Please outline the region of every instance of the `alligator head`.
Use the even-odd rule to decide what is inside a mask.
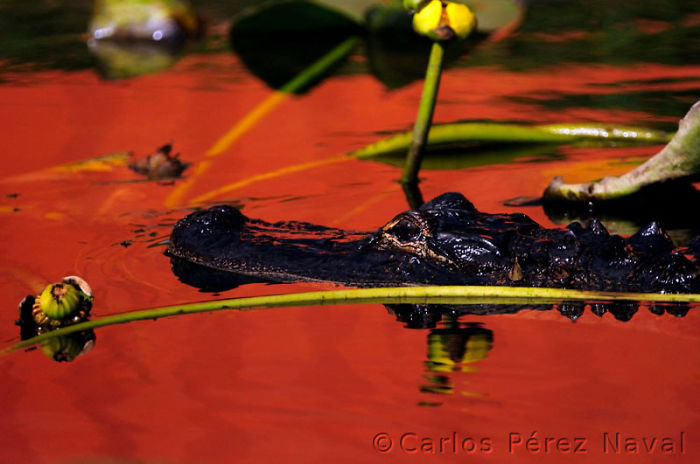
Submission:
[[[603,290],[696,293],[700,290],[700,278],[698,268],[698,246],[675,250],[669,236],[654,222],[628,239],[609,234],[600,222],[594,220],[586,227],[576,222],[563,229],[545,229],[524,214],[489,214],[480,212],[460,193],[445,193],[426,203],[418,209],[401,213],[375,232],[346,231],[299,222],[268,223],[246,217],[236,209],[228,206],[217,206],[190,214],[177,223],[171,235],[167,254],[172,257],[174,268],[201,267],[259,281],[326,281],[361,286],[450,284],[543,286]]]

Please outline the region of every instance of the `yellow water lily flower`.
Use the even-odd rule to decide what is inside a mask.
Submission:
[[[462,39],[466,38],[476,26],[476,19],[474,15],[466,5],[459,3],[431,0],[413,15],[413,22],[414,30],[418,33],[429,37],[434,40],[448,40],[456,37]]]

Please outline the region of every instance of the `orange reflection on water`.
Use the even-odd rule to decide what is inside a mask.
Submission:
[[[457,434],[492,439],[492,453],[469,458],[538,463],[544,456],[519,446],[509,453],[509,434],[588,438],[588,453],[578,460],[597,463],[605,458],[601,436],[606,432],[632,438],[688,436],[683,461],[694,462],[699,456],[693,441],[700,431],[697,373],[700,324],[695,310],[683,318],[659,317],[642,308],[629,323],[587,313],[574,324],[555,312],[524,311],[514,315],[467,317],[493,332],[493,347],[470,375],[461,391],[480,392],[483,396],[453,395],[437,408],[420,407],[428,330],[407,330],[379,305],[205,314],[101,329],[93,352],[69,365],[53,363],[36,351],[1,358],[3,415],[0,425],[0,454],[5,462],[67,462],[78,459],[143,460],[147,462],[263,462],[284,456],[295,461],[371,462],[386,459],[373,448],[373,437],[382,431],[394,439],[393,455],[412,456],[397,444],[404,433],[434,439]],[[6,160],[0,180],[0,285],[6,301],[0,328],[5,345],[16,340],[16,302],[49,282],[71,274],[83,276],[95,290],[94,316],[211,298],[177,281],[159,243],[197,198],[240,204],[247,215],[271,221],[294,219],[358,230],[376,229],[407,206],[397,185],[398,169],[385,164],[353,160],[337,163],[338,156],[378,139],[377,132],[410,129],[420,91],[419,83],[390,93],[368,75],[343,76],[327,80],[308,94],[286,100],[242,134],[222,155],[207,160],[206,150],[271,93],[230,56],[187,57],[168,72],[128,81],[102,82],[89,72],[45,72],[15,76],[0,87],[0,123],[5,130],[0,142]],[[648,84],[620,82],[699,76],[700,68],[640,65],[632,67],[571,67],[524,74],[489,68],[449,70],[444,77],[435,120],[486,119],[541,123],[565,121],[668,122],[672,119],[638,111],[576,107],[555,110],[513,97],[541,98],[548,93],[605,93]],[[653,153],[655,148],[560,148],[563,158],[534,164],[526,160],[448,171],[424,170],[421,186],[426,199],[449,190],[462,191],[480,210],[513,213],[502,201],[518,196],[538,196],[555,173],[586,177],[613,164]],[[52,167],[131,149],[141,157],[171,139],[184,159],[196,164],[185,174],[196,180],[173,210],[166,206],[167,199],[182,182],[143,182],[118,162],[103,170],[57,170]],[[222,293],[229,297],[330,287],[307,284],[276,286],[255,284]],[[616,462],[648,462],[646,454],[613,454]],[[522,209],[542,224],[553,226],[539,207]],[[430,455],[439,460],[455,459],[447,450]],[[570,453],[548,453],[554,463],[568,458]],[[194,176],[206,160],[211,167]]]

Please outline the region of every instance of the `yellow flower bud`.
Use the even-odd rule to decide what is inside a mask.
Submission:
[[[457,3],[447,3],[446,10],[449,26],[460,39],[465,39],[476,26],[476,17],[466,5]]]
[[[422,35],[430,36],[433,30],[439,26],[440,21],[442,14],[442,3],[438,0],[432,0],[421,9],[414,14],[413,19],[413,27],[416,32]]]
[[[444,2],[437,0],[431,0],[422,8],[414,14],[413,19],[414,30],[418,33],[429,37],[434,40],[447,40],[457,37],[464,40],[476,26],[476,18],[467,6],[462,4],[450,2]]]

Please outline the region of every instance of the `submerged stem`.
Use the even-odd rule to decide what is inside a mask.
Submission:
[[[409,182],[407,183],[402,183],[402,188],[408,204],[409,208],[413,210],[416,210],[422,206],[424,202],[421,190],[417,182]]]
[[[420,167],[432,121],[441,74],[444,54],[444,45],[438,41],[434,41],[432,46],[419,108],[414,127],[411,143],[409,147],[400,182],[404,184],[417,182],[417,175]]]
[[[162,307],[117,314],[60,328],[22,341],[0,350],[0,357],[14,351],[32,346],[60,336],[102,327],[142,320],[152,320],[172,316],[224,310],[252,310],[256,308],[321,305],[396,303],[415,304],[510,304],[551,303],[574,300],[583,301],[608,301],[633,300],[655,302],[700,302],[700,294],[670,294],[603,292],[551,288],[486,286],[427,286],[423,287],[395,287],[322,291],[230,299]]]

